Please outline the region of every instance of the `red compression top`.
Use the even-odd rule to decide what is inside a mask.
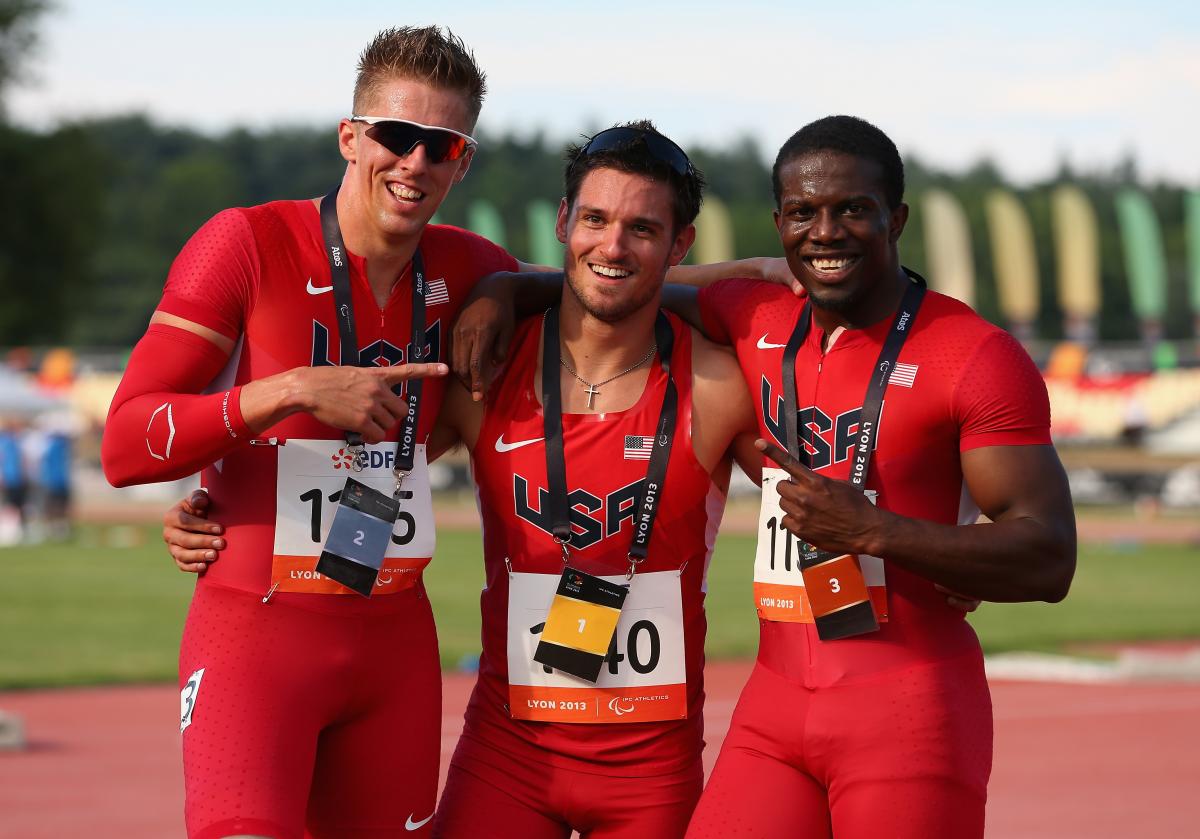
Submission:
[[[324,248],[318,209],[311,200],[278,202],[223,211],[204,225],[185,246],[172,266],[159,310],[196,322],[238,340],[225,371],[212,386],[220,390],[300,367],[338,364],[340,351],[329,266]],[[333,441],[344,438],[344,431],[321,424],[309,414],[298,412],[264,432],[254,445],[244,442],[203,473],[202,480],[214,499],[210,516],[227,526],[227,547],[199,581],[262,594],[270,585],[277,510],[277,465],[289,440]],[[464,299],[478,279],[494,271],[516,269],[515,259],[483,238],[456,228],[429,224],[419,245],[425,263],[427,355],[421,361],[446,360],[450,328]],[[378,367],[405,363],[410,357],[412,272],[407,268],[381,310],[366,279],[366,261],[351,252],[349,262],[358,343],[363,357]],[[435,377],[424,381],[417,439],[424,444],[440,409],[447,379]],[[382,456],[395,448],[399,424],[379,451]],[[322,601],[358,601],[357,597],[326,598]]]
[[[676,718],[651,722],[612,722],[600,725],[515,719],[511,714],[509,634],[534,632],[550,604],[548,595],[529,613],[528,624],[510,626],[510,569],[517,577],[537,575],[556,582],[564,567],[562,552],[553,540],[546,512],[547,474],[542,408],[534,385],[539,357],[542,317],[531,318],[518,326],[508,367],[491,392],[472,459],[485,540],[486,586],[481,597],[483,649],[478,680],[467,711],[464,736],[477,738],[495,748],[528,755],[534,746],[536,759],[577,770],[633,776],[667,773],[697,759],[702,745],[703,655],[706,621],[703,606],[706,571],[725,499],[694,454],[692,440],[691,331],[669,314],[675,333],[672,370],[679,396],[678,418],[662,497],[645,562],[640,565],[633,584],[635,594],[640,580],[661,577],[682,601],[682,644],[671,648],[664,633],[661,647],[635,629],[628,640],[640,648],[631,652],[619,629],[617,672],[626,675],[635,664],[650,685],[666,681],[655,677],[674,666],[678,669],[680,700]],[[596,575],[625,575],[636,507],[647,472],[648,455],[665,392],[666,376],[656,359],[641,398],[628,410],[597,414],[563,414],[564,454],[573,529],[571,565]],[[636,721],[643,713],[641,703],[631,703],[623,718]],[[665,660],[682,646],[683,663]]]
[[[965,489],[959,453],[983,446],[1050,444],[1050,417],[1046,387],[1037,369],[1018,342],[958,301],[933,291],[926,294],[886,390],[867,487],[878,491],[877,504],[900,515],[952,525],[973,523],[980,512]],[[962,612],[949,606],[930,581],[903,570],[884,557],[889,618],[876,633],[823,643],[811,623],[760,621],[760,663],[788,678],[814,688],[978,650],[978,640]],[[834,479],[847,479],[860,410],[868,380],[893,320],[892,315],[866,329],[842,331],[824,352],[825,333],[814,323],[795,363],[800,436],[815,471]],[[762,438],[782,446],[782,354],[805,302],[782,286],[746,279],[721,280],[701,291],[699,300],[706,330],[714,340],[732,344],[754,400]]]

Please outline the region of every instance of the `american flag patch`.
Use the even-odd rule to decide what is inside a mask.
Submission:
[[[897,363],[889,379],[888,383],[912,389],[919,366],[920,365]]]
[[[623,456],[625,460],[649,460],[654,443],[654,437],[650,436],[624,435],[624,443]]]
[[[425,296],[427,305],[435,305],[449,302],[449,296],[445,281],[444,279],[440,278],[427,283]]]

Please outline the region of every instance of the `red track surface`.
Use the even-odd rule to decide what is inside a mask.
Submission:
[[[1135,684],[1090,686],[1001,682],[992,685],[996,722],[996,751],[988,814],[988,836],[992,839],[1058,839],[1194,835],[1200,814],[1200,684]],[[0,693],[0,708],[25,718],[29,748],[21,753],[0,752],[0,836],[4,839],[60,839],[67,837],[154,839],[182,836],[177,691],[169,686]],[[707,764],[711,766],[749,666],[745,663],[713,663],[708,666]],[[453,674],[445,679],[444,765],[453,749],[472,678]]]

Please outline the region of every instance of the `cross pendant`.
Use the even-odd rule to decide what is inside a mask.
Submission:
[[[594,409],[594,402],[595,396],[599,394],[598,388],[594,385],[589,385],[586,391],[588,395],[588,406],[589,410]]]

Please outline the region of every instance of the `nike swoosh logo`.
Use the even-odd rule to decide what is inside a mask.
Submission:
[[[405,827],[406,831],[415,831],[419,829],[429,822],[433,817],[432,812],[431,815],[420,821],[414,822],[411,814],[406,820]]]
[[[307,285],[307,292],[311,295],[318,295],[332,290],[333,286],[331,285],[323,287],[319,287],[314,285],[310,276]]]
[[[529,445],[540,442],[544,439],[540,437],[528,440],[509,443],[504,442],[503,434],[497,438],[495,445],[495,450],[500,453],[511,451]]]
[[[782,348],[786,347],[786,344],[771,343],[766,341],[767,335],[769,333],[764,333],[764,335],[758,339],[757,346],[758,348],[763,350],[775,348]]]

